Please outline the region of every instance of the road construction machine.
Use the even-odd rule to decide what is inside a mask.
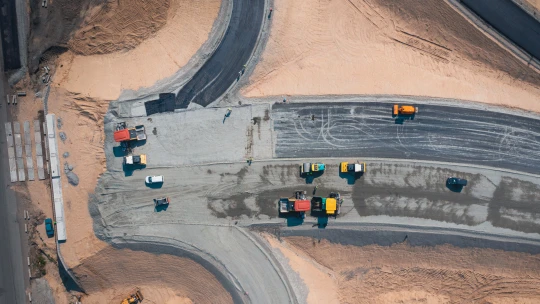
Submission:
[[[144,154],[140,154],[142,155],[132,155],[124,156],[124,165],[146,165],[146,155]]]
[[[300,167],[300,174],[303,175],[307,175],[312,174],[316,172],[321,172],[325,170],[325,164],[321,163],[303,163]]]
[[[169,197],[160,197],[162,198],[158,198],[154,199],[154,205],[157,209],[157,207],[169,205],[170,201]]]
[[[142,302],[144,298],[140,290],[138,288],[136,289],[135,289],[129,297],[122,300],[121,304],[137,304]]]
[[[331,215],[336,216],[340,214],[340,210],[342,202],[342,200],[339,193],[330,193],[329,198],[319,197],[313,197],[311,201],[311,212],[323,212],[327,215]]]
[[[144,125],[139,125],[128,129],[126,122],[121,122],[116,125],[116,130],[114,133],[114,140],[117,142],[133,141],[135,140],[139,141],[146,140],[147,138]]]
[[[340,165],[340,172],[343,173],[365,173],[366,171],[366,164],[365,162],[361,163],[357,163],[351,164],[347,162],[341,162]]]
[[[399,106],[398,104],[394,104],[393,109],[393,114],[394,116],[401,115],[413,115],[417,113],[418,113],[418,107],[416,107],[409,105],[403,105]]]
[[[304,218],[305,216],[305,212],[310,210],[310,201],[306,199],[306,192],[298,190],[295,193],[293,197],[287,198],[280,198],[279,203],[279,210],[280,214],[295,214],[299,217]]]

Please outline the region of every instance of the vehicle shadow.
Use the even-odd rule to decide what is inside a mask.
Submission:
[[[289,213],[282,213],[280,211],[278,217],[286,219],[287,226],[290,227],[299,226],[303,224],[304,222],[304,216],[295,212]]]
[[[141,170],[147,167],[145,166],[147,165],[142,165],[138,164],[130,165],[123,164],[123,170],[126,177],[131,176],[132,176],[134,171],[137,170]]]
[[[163,187],[163,183],[145,183],[148,188],[155,189],[159,189]]]
[[[317,178],[323,175],[324,171],[319,171],[317,172],[308,173],[304,174],[300,174],[302,175],[300,176],[306,180],[306,184],[312,184],[315,178]]]
[[[310,215],[317,218],[317,223],[312,226],[320,229],[324,229],[327,227],[328,223],[329,216],[323,211],[312,211]]]
[[[167,210],[169,206],[169,204],[165,204],[167,205],[163,205],[155,206],[155,212],[158,212],[167,211]]]
[[[364,174],[363,172],[347,173],[339,172],[339,177],[343,179],[346,179],[348,184],[350,185],[354,185],[357,180],[361,178]]]
[[[459,185],[450,185],[446,184],[446,187],[451,191],[457,193],[461,193],[464,187],[465,186]]]
[[[113,153],[115,157],[122,157],[126,155],[127,155],[126,151],[124,150],[122,146],[117,146],[113,147]]]

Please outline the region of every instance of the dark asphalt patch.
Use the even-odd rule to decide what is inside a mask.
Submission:
[[[461,0],[468,8],[499,32],[527,52],[538,59],[540,59],[540,23],[527,13],[511,0]]]
[[[145,102],[146,115],[148,116],[159,113],[168,112],[173,112],[175,108],[175,95],[172,93],[163,93],[159,95],[159,99]]]
[[[353,103],[337,102],[335,103],[309,103],[273,104],[272,115],[274,122],[274,130],[277,138],[275,152],[278,158],[349,157],[370,157],[425,160],[475,164],[533,173],[540,173],[540,120],[531,118],[503,113],[466,108],[417,103],[419,111],[414,120],[407,120],[397,125],[391,114],[393,103]]]
[[[403,243],[405,239],[410,246],[434,246],[448,244],[462,248],[486,248],[534,254],[540,254],[540,245],[528,244],[529,239],[512,237],[507,239],[499,236],[487,234],[478,234],[475,236],[467,236],[457,233],[453,234],[453,232],[460,232],[446,229],[436,229],[436,231],[427,232],[413,231],[398,231],[405,227],[386,225],[350,225],[350,228],[359,227],[368,228],[364,230],[340,229],[337,228],[327,229],[309,229],[311,230],[282,228],[278,231],[274,226],[253,226],[252,229],[259,231],[263,231],[275,234],[279,237],[301,236],[313,238],[314,247],[321,239],[325,239],[333,243],[344,245],[365,246],[371,245],[390,246],[394,244]],[[497,239],[488,239],[488,237],[493,237]],[[391,230],[394,226],[395,230]]]
[[[2,47],[4,67],[5,70],[11,70],[18,69],[21,67],[18,35],[17,18],[15,0],[0,0],[0,35]]]

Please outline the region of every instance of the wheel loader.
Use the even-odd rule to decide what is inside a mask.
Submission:
[[[129,297],[122,300],[121,304],[135,304],[142,303],[143,299],[144,299],[140,289],[136,288]]]

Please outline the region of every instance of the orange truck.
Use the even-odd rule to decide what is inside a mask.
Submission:
[[[403,105],[399,106],[398,104],[394,104],[393,109],[393,114],[394,116],[399,115],[413,115],[417,113],[418,113],[418,107],[416,107],[409,105]]]
[[[136,126],[133,128],[128,128],[125,122],[121,122],[123,123],[118,123],[116,130],[114,133],[114,140],[117,142],[121,142],[137,140],[146,140],[146,138],[145,127],[142,125]]]

